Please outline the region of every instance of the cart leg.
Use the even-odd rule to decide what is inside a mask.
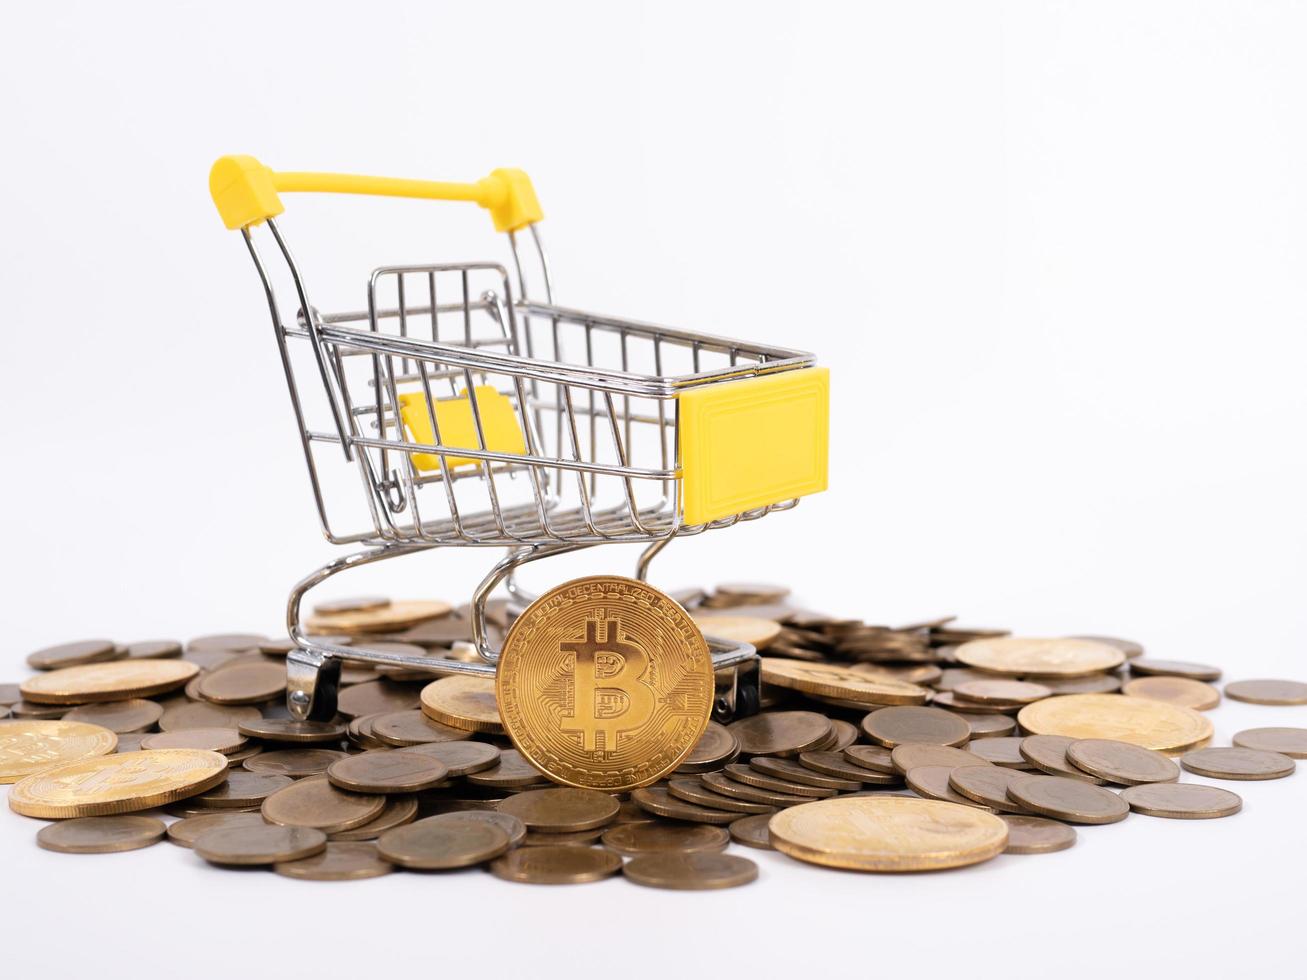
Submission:
[[[298,720],[328,721],[335,717],[341,660],[316,650],[302,648],[290,652],[287,657],[287,704],[292,717]]]

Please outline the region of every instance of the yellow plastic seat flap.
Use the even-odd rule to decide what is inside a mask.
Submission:
[[[466,394],[431,400],[440,437],[439,442],[435,438],[424,392],[416,391],[399,394],[401,418],[414,443],[452,449],[480,449],[471,401]],[[493,387],[488,385],[475,387],[476,406],[480,416],[487,451],[525,456],[526,450],[524,437],[511,400]],[[419,471],[439,470],[439,453],[412,453],[413,464]],[[474,458],[447,454],[444,459],[450,468],[478,465],[481,461]]]

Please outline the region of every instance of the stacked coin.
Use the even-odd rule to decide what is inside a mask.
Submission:
[[[1184,781],[1187,774],[1218,780],[1262,780],[1288,777],[1307,754],[1307,729],[1269,726],[1240,732],[1230,747],[1211,747],[1212,725],[1201,712],[1220,702],[1217,667],[1145,657],[1138,643],[1104,636],[1036,639],[956,626],[950,617],[891,627],[799,609],[780,585],[734,584],[676,594],[706,634],[745,640],[761,649],[762,713],[709,727],[667,776],[625,793],[556,785],[508,741],[494,681],[439,674],[439,660],[468,658],[471,622],[447,603],[367,597],[323,603],[309,621],[313,631],[433,660],[433,670],[349,664],[342,670],[338,718],[327,722],[295,722],[283,704],[288,640],[249,633],[210,635],[187,642],[86,640],[43,649],[27,657],[38,673],[0,693],[0,782],[12,782],[10,808],[27,816],[57,821],[37,833],[41,847],[72,854],[147,847],[165,837],[218,866],[266,867],[288,877],[329,881],[481,865],[508,882],[581,883],[619,874],[644,887],[707,890],[755,881],[757,864],[729,848],[773,849],[810,864],[876,872],[946,869],[1010,854],[1049,853],[1074,845],[1077,824],[1109,824],[1134,813],[1167,818],[1217,818],[1237,813],[1242,801],[1226,788]],[[1229,698],[1268,706],[1304,703],[1307,687],[1293,681],[1253,680],[1228,684]],[[497,637],[513,624],[507,604],[495,603],[489,617]]]

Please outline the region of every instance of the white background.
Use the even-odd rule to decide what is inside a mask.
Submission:
[[[472,179],[497,166],[522,166],[535,178],[564,303],[812,349],[834,370],[831,491],[792,513],[669,548],[654,576],[665,587],[744,579],[786,580],[810,606],[893,623],[946,612],[1035,635],[1100,631],[1140,639],[1154,655],[1221,663],[1230,677],[1307,676],[1304,660],[1304,308],[1307,304],[1307,11],[1301,3],[743,4],[21,4],[0,32],[4,445],[3,680],[19,679],[29,649],[80,636],[136,638],[277,627],[289,583],[332,554],[318,536],[261,295],[239,238],[223,230],[206,193],[207,167],[221,153],[252,153],[274,167]],[[314,886],[262,874],[217,873],[176,847],[89,859],[44,853],[31,843],[36,823],[0,814],[6,967],[48,975],[273,974],[348,976],[444,972],[626,976],[743,972],[794,977],[841,968],[926,974],[1271,976],[1298,972],[1305,775],[1243,786],[1245,813],[1209,824],[1132,817],[1055,856],[1002,858],[969,872],[883,878],[819,871],[764,853],[759,884],[723,894],[656,893],[621,882],[559,890],[506,885],[480,872]],[[293,198],[282,226],[327,308],[360,305],[367,270],[385,262],[504,257],[475,208]],[[465,599],[490,557],[482,552],[437,557],[341,588]],[[1214,713],[1218,745],[1243,726],[1307,723],[1307,709],[1228,705]],[[536,569],[532,579],[628,568],[634,554],[593,552],[578,569]]]

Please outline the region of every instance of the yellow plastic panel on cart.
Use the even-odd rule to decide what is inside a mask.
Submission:
[[[492,386],[479,386],[475,388],[476,400],[488,451],[520,455],[526,452],[524,437],[511,401]],[[432,401],[440,437],[441,447],[480,449],[470,399],[464,395]],[[436,446],[425,394],[419,391],[399,394],[401,417],[414,443]],[[424,471],[439,469],[439,455],[432,453],[414,453],[412,457],[415,468]],[[451,468],[477,464],[482,461],[470,457],[445,455],[446,463]]]
[[[694,388],[678,395],[680,415],[683,516],[693,526],[827,489],[829,414],[829,371],[824,368],[809,368]]]

